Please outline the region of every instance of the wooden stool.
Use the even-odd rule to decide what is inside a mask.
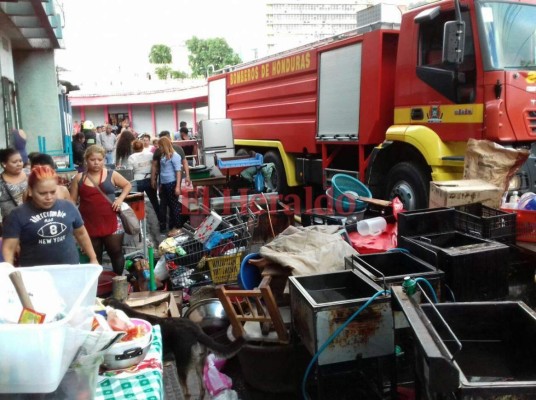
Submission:
[[[259,322],[261,325],[261,330],[266,336],[272,327],[277,334],[278,342],[284,344],[289,343],[289,335],[275,301],[273,294],[269,285],[271,280],[271,276],[265,276],[258,287],[252,290],[229,290],[220,285],[216,290],[219,298],[231,323],[233,336],[235,337],[246,336],[246,331],[243,324],[247,322]],[[236,308],[233,304],[232,300],[236,300]]]

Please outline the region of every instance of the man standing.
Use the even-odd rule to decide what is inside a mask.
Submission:
[[[191,156],[195,155],[194,154],[194,146],[192,145],[183,145],[182,148],[188,160],[188,164],[193,167],[193,161]],[[180,127],[180,132],[181,140],[191,140],[189,136],[189,132],[187,127],[182,127],[181,129]],[[189,155],[191,157],[188,159]]]
[[[151,142],[151,136],[147,133],[145,133],[141,135],[141,139],[143,143],[144,147],[142,151],[152,153],[154,153],[155,149]]]
[[[112,128],[110,124],[106,124],[105,128],[105,132],[102,133],[100,137],[100,145],[104,148],[106,152],[105,159],[106,164],[114,164],[114,154],[115,154],[114,150],[116,142],[116,135],[112,133]]]
[[[85,145],[85,138],[84,134],[80,132],[74,135],[73,138],[72,148],[73,154],[73,160],[74,164],[76,164],[78,173],[84,171],[84,154],[86,146]]]
[[[188,130],[187,126],[187,122],[183,121],[181,121],[179,127],[179,131],[174,134],[174,140],[179,140],[183,139],[181,133],[184,127],[187,131]]]

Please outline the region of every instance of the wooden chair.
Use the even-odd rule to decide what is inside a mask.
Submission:
[[[289,343],[289,334],[277,305],[270,287],[271,276],[265,276],[258,287],[252,290],[230,290],[220,286],[216,289],[218,297],[224,308],[231,323],[233,335],[234,337],[247,336],[245,326],[249,322],[258,322],[261,326],[261,331],[265,337],[273,327],[277,335],[277,342],[286,344]]]

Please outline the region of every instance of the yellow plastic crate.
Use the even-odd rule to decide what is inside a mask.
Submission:
[[[206,261],[209,267],[209,268],[213,283],[217,284],[233,282],[237,280],[237,276],[239,272],[242,258],[242,253],[237,253],[237,254],[207,258]]]

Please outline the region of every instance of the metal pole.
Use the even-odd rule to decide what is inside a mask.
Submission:
[[[148,256],[147,241],[147,229],[146,216],[145,216],[142,221],[142,230],[143,250],[143,254],[144,258],[147,258]]]

